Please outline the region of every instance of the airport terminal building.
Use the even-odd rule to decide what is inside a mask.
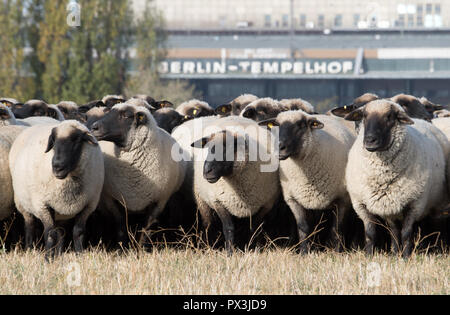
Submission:
[[[366,9],[352,0],[343,0],[349,6],[344,6],[339,27],[335,25],[336,11],[323,9],[324,23],[319,26],[308,19],[302,24],[297,12],[294,19],[288,19],[288,24],[261,24],[264,20],[258,19],[264,12],[256,10],[256,16],[245,14],[222,26],[207,24],[212,22],[205,18],[205,27],[201,29],[201,14],[193,22],[186,22],[182,28],[171,8],[167,24],[169,30],[167,59],[161,63],[159,71],[164,79],[185,79],[191,81],[202,92],[204,99],[213,105],[218,105],[241,93],[252,93],[259,96],[267,96],[279,99],[284,98],[301,97],[313,103],[321,111],[333,106],[345,104],[364,92],[373,92],[385,98],[403,92],[426,97],[437,103],[450,104],[450,26],[445,24],[450,18],[440,15],[449,12],[445,1],[407,1],[374,1],[381,3],[383,10],[372,10],[370,14],[364,13]],[[295,0],[292,7],[282,5],[276,14],[283,22],[282,8],[288,13],[305,11],[308,17],[317,17],[328,1],[320,0],[314,9],[294,6],[300,1]],[[230,21],[228,9],[218,7],[218,11],[226,21]],[[159,2],[161,10],[166,13],[164,6],[178,0]],[[245,15],[248,23],[240,25]],[[210,1],[204,6],[213,5],[216,1]],[[247,4],[255,1],[240,1]],[[247,10],[241,7],[240,12]]]

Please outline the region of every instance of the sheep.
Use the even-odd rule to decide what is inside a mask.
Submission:
[[[86,126],[90,129],[91,127],[95,122],[99,120],[111,110],[108,107],[104,106],[101,107],[93,107],[89,110],[86,113]]]
[[[423,119],[429,121],[433,118],[432,114],[427,111],[425,107],[417,97],[410,95],[403,94],[399,94],[390,98],[390,100],[400,105],[411,118],[416,118]]]
[[[34,230],[33,225],[34,217],[40,219],[44,226],[44,233],[45,247],[48,255],[52,256],[56,253],[60,253],[63,245],[62,232],[55,228],[55,222],[68,219],[75,218],[75,223],[73,229],[73,238],[75,251],[79,252],[83,250],[86,222],[92,212],[96,209],[103,186],[104,175],[103,156],[97,141],[85,126],[74,120],[68,120],[56,125],[41,125],[28,128],[19,135],[13,145],[9,154],[11,175],[14,191],[14,200],[18,211],[25,217],[26,248],[32,247]]]
[[[137,95],[136,95],[131,98],[132,99],[140,99],[145,101],[150,105],[154,107],[155,103],[156,103],[155,99],[147,95],[141,94]]]
[[[284,108],[284,110],[302,110],[307,113],[310,114],[316,114],[314,107],[308,102],[300,98],[296,99],[283,99],[279,102]]]
[[[54,110],[54,112],[48,117],[55,119],[59,121],[64,121],[65,119],[65,117],[60,109],[57,105],[53,104],[48,104],[49,110]]]
[[[17,123],[17,121],[14,115],[10,109],[10,108],[5,105],[2,103],[0,103],[0,127],[3,126],[16,125]]]
[[[34,116],[46,116],[50,117],[55,118],[57,117],[57,113],[54,108],[50,108],[48,104],[41,100],[30,100],[23,104],[16,104],[12,106],[12,111],[17,119],[22,119]]]
[[[445,109],[444,108],[444,106],[436,104],[435,104],[430,101],[425,97],[421,97],[419,100],[423,105],[428,113],[432,115],[436,111]]]
[[[310,115],[300,110],[282,112],[275,118],[264,121],[260,123],[271,127],[278,126],[279,132],[280,179],[283,196],[295,217],[297,223],[301,252],[306,252],[308,245],[308,236],[311,231],[307,221],[307,210],[326,210],[332,207],[336,208],[335,222],[333,227],[332,236],[337,251],[342,250],[342,228],[346,215],[351,210],[351,201],[346,189],[345,176],[345,170],[348,154],[355,140],[355,135],[335,118],[325,115]]]
[[[241,112],[246,106],[252,102],[257,100],[258,98],[257,96],[250,94],[244,94],[240,96],[231,101],[230,103],[218,106],[215,111],[217,115],[219,115],[223,117],[230,116],[239,116]]]
[[[163,129],[169,133],[172,133],[173,129],[178,126],[191,119],[193,119],[193,117],[187,115],[183,116],[172,108],[168,107],[169,108],[163,108],[156,110],[153,114],[158,126]]]
[[[156,122],[150,113],[146,108],[125,103],[116,105],[101,119],[93,124],[91,128],[94,135],[100,141],[100,145],[104,155],[106,172],[104,188],[102,194],[102,202],[106,210],[111,212],[115,219],[117,227],[117,237],[119,241],[125,241],[125,225],[117,204],[118,202],[130,212],[146,212],[147,216],[146,224],[139,241],[142,245],[146,239],[147,232],[163,210],[170,197],[181,188],[185,174],[185,164],[184,160],[177,161],[172,158],[172,148],[179,148],[177,142],[165,131],[157,127]]]
[[[126,102],[127,104],[139,106],[144,107],[149,110],[149,112],[153,113],[156,109],[156,108],[149,104],[146,100],[138,98],[132,98]]]
[[[83,123],[87,122],[86,121],[86,117],[83,114],[79,112],[79,107],[75,102],[69,101],[62,101],[57,104],[56,105],[63,115],[65,120],[77,120]],[[61,121],[63,120],[61,119],[57,119]]]
[[[369,102],[379,99],[379,96],[375,94],[371,93],[366,93],[358,97],[353,100],[352,104],[334,108],[327,112],[327,115],[331,114],[336,116],[339,117],[343,118],[348,114],[354,110],[363,106]]]
[[[106,107],[102,100],[95,100],[87,103],[78,107],[78,111],[82,114],[84,114],[88,112],[90,110],[97,107]]]
[[[176,110],[178,112],[183,116],[191,116],[195,118],[197,118],[205,116],[211,116],[215,114],[215,113],[214,109],[210,107],[208,103],[194,99],[191,100],[186,102],[184,102],[177,107]]]
[[[126,101],[123,96],[119,95],[107,95],[103,97],[102,101],[105,107],[112,108],[114,105],[126,102]]]
[[[444,201],[445,185],[445,162],[442,147],[436,137],[431,124],[411,119],[400,105],[389,100],[378,100],[370,102],[347,115],[345,119],[352,121],[362,121],[363,125],[353,146],[350,151],[346,171],[347,188],[351,198],[353,207],[364,224],[366,239],[365,249],[368,254],[373,254],[376,232],[376,215],[386,220],[391,231],[392,245],[393,251],[397,253],[402,249],[402,255],[407,258],[412,252],[413,245],[412,240],[413,224],[433,211],[438,209]],[[401,227],[396,223],[401,223]]]
[[[17,120],[17,124],[21,124],[25,126],[45,125],[46,124],[57,124],[61,122],[61,121],[55,119],[50,117],[42,116],[39,116],[35,117],[30,117],[23,119],[19,119]]]
[[[0,105],[2,104],[6,106],[11,108],[12,107],[17,104],[19,104],[21,103],[17,100],[13,98],[0,98]]]
[[[2,184],[2,188],[0,191],[0,221],[5,219],[9,217],[12,213],[14,208],[14,196],[9,166],[9,153],[12,145],[15,139],[26,127],[20,126],[5,126],[0,128],[0,181]]]
[[[277,101],[271,98],[262,98],[254,101],[249,104],[241,111],[240,116],[251,119],[258,122],[272,118],[276,117],[280,113],[284,110],[284,106]]]
[[[450,117],[450,111],[445,109],[441,109],[443,110],[438,110],[433,112],[434,119],[435,118],[441,118]]]
[[[259,144],[258,149],[266,150],[277,162],[278,167],[278,160],[273,155],[273,150],[264,143],[264,139],[270,139],[270,132],[260,127],[253,121],[239,117],[233,116],[216,120],[211,124],[213,133],[203,134],[201,139],[197,140],[190,145],[198,149],[208,148],[206,158],[199,153],[195,154],[196,158],[194,162],[194,181],[193,185],[194,193],[200,213],[207,214],[210,208],[214,210],[220,218],[225,239],[225,247],[228,253],[233,252],[234,240],[234,225],[232,221],[232,216],[242,218],[255,216],[255,223],[252,228],[257,227],[264,217],[272,208],[279,196],[280,192],[277,167],[272,170],[262,171],[261,167],[264,163],[260,156],[250,159],[249,150]]]

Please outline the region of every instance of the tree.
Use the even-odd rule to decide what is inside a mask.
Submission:
[[[175,104],[179,104],[182,102],[195,97],[199,98],[200,94],[195,91],[195,86],[191,85],[187,81],[175,80],[167,81],[161,80],[158,71],[158,66],[162,60],[166,58],[166,45],[167,35],[164,29],[164,21],[162,15],[147,2],[146,6],[141,16],[138,17],[135,27],[135,55],[132,74],[126,89],[126,95],[131,96],[137,94],[146,94],[160,100],[164,99],[170,101]]]
[[[33,94],[34,92],[27,84],[30,80],[30,75],[23,66],[25,58],[24,54],[25,48],[25,26],[23,14],[23,8],[24,4],[22,0],[4,0],[0,2],[0,83],[0,96],[21,99]]]

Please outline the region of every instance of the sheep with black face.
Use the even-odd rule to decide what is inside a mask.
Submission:
[[[353,207],[364,224],[366,239],[366,250],[369,254],[373,253],[376,236],[376,215],[386,220],[391,231],[393,250],[397,252],[402,251],[404,256],[409,256],[413,248],[413,224],[433,211],[439,211],[445,202],[445,159],[443,149],[443,145],[436,136],[437,132],[431,124],[423,121],[411,119],[400,105],[388,100],[379,100],[370,102],[363,107],[357,109],[346,116],[346,120],[361,121],[363,125],[355,142],[350,152],[346,172],[347,187],[352,201]]]
[[[114,105],[126,102],[125,98],[123,96],[119,95],[106,95],[101,100],[105,107],[106,106],[108,108],[112,108]]]
[[[211,106],[207,103],[196,99],[192,99],[192,100],[185,102],[184,102],[177,107],[176,110],[178,112],[183,116],[190,116],[196,118],[204,117],[207,116],[211,116],[215,114],[214,109],[210,107]]]
[[[169,133],[172,133],[173,129],[187,121],[195,118],[187,115],[183,116],[178,112],[172,108],[162,108],[155,111],[153,115],[159,127],[165,130]]]
[[[263,99],[258,99],[254,101],[245,107],[242,111],[240,115],[242,117],[248,118],[258,122],[272,118],[275,118],[277,115],[285,110],[284,106],[277,101],[271,98],[261,98]]]
[[[274,152],[267,143],[271,136],[268,131],[260,127],[253,121],[243,118],[233,116],[216,120],[211,124],[213,132],[192,143],[193,147],[197,150],[207,149],[207,152],[198,152],[193,155],[197,158],[194,162],[194,195],[201,214],[208,214],[210,209],[214,210],[221,219],[226,248],[230,253],[233,247],[234,239],[234,225],[232,221],[232,216],[243,218],[254,216],[252,230],[262,223],[265,215],[271,210],[279,195],[280,191],[278,177],[278,167],[266,170],[262,166],[269,163],[263,161],[261,155],[252,159],[248,152],[250,148],[258,148],[272,156]]]
[[[239,116],[242,110],[248,105],[254,101],[255,101],[259,98],[257,96],[250,94],[244,94],[240,96],[231,101],[230,103],[221,105],[217,107],[215,111],[217,115],[219,115],[223,117],[232,116]]]
[[[124,219],[121,214],[119,205],[123,206],[130,212],[145,212],[147,216],[146,225],[140,238],[142,244],[146,239],[146,233],[164,209],[166,204],[171,196],[178,191],[184,179],[185,173],[185,162],[172,159],[172,148],[176,146],[181,151],[176,141],[165,131],[157,127],[155,120],[146,108],[125,103],[116,105],[101,119],[92,125],[93,134],[98,138],[105,160],[105,182],[102,194],[102,208],[112,213],[116,221],[117,229],[117,240],[126,241],[125,224]]]
[[[62,101],[55,105],[60,111],[64,117],[65,120],[76,120],[81,122],[84,123],[86,122],[86,118],[84,114],[80,112],[79,113],[79,108],[77,104],[75,102],[69,101]],[[57,119],[60,120],[62,119]]]
[[[279,103],[283,106],[285,111],[292,110],[301,110],[309,114],[316,114],[314,108],[311,103],[307,102],[307,101],[300,98],[296,98],[298,99],[282,99]]]
[[[9,158],[12,181],[14,189],[14,201],[19,212],[25,217],[26,246],[31,248],[34,237],[34,216],[43,222],[45,246],[50,255],[61,251],[63,244],[63,237],[61,229],[56,228],[56,221],[76,218],[73,230],[73,238],[75,250],[80,252],[83,248],[86,222],[90,215],[96,208],[102,191],[104,175],[103,156],[97,141],[85,126],[75,120],[69,120],[56,125],[41,125],[28,128],[18,136],[11,149]]]
[[[297,222],[301,251],[306,252],[308,248],[308,236],[312,232],[307,219],[307,210],[325,210],[335,208],[335,212],[332,236],[336,250],[341,251],[343,242],[343,226],[346,215],[351,210],[351,202],[346,188],[345,177],[345,168],[347,161],[348,153],[354,142],[355,136],[350,130],[338,122],[338,118],[322,115],[309,115],[301,110],[283,112],[274,119],[267,120],[259,123],[273,128],[277,126],[279,130],[280,179],[283,195]]]
[[[58,112],[54,108],[50,108],[48,104],[41,100],[30,100],[23,104],[16,104],[12,106],[12,111],[17,119],[24,119],[29,117],[40,116],[44,116],[56,119],[58,118]]]

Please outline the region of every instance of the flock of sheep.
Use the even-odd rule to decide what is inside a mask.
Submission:
[[[146,243],[153,227],[163,213],[193,216],[199,213],[204,231],[212,230],[216,220],[220,221],[227,251],[232,252],[237,231],[234,218],[251,218],[250,230],[254,231],[268,222],[269,215],[285,201],[295,219],[300,252],[308,251],[314,224],[308,214],[317,210],[334,211],[330,236],[336,250],[341,251],[344,244],[345,222],[349,215],[356,213],[364,225],[366,252],[373,253],[377,237],[377,227],[381,220],[389,227],[392,250],[407,257],[413,250],[413,225],[426,217],[446,220],[450,203],[450,112],[426,99],[403,94],[387,99],[368,93],[355,99],[351,105],[335,108],[325,114],[317,114],[311,104],[301,99],[277,100],[246,94],[214,109],[204,102],[195,99],[181,104],[175,110],[169,101],[156,101],[147,95],[138,95],[128,100],[121,96],[111,95],[81,106],[65,101],[52,106],[40,100],[31,100],[23,104],[14,99],[0,98],[0,220],[8,219],[16,209],[23,217],[25,230],[24,241],[26,248],[34,247],[39,236],[36,218],[42,223],[46,253],[50,255],[62,253],[65,234],[57,223],[73,219],[72,236],[75,251],[82,251],[87,239],[86,225],[92,213],[101,213],[113,218],[114,241],[119,243],[128,241],[127,214],[142,214],[139,243]],[[255,143],[278,161],[276,168],[264,171],[265,160],[260,156],[251,160],[248,152]],[[196,211],[192,214],[185,209],[192,204]]]

